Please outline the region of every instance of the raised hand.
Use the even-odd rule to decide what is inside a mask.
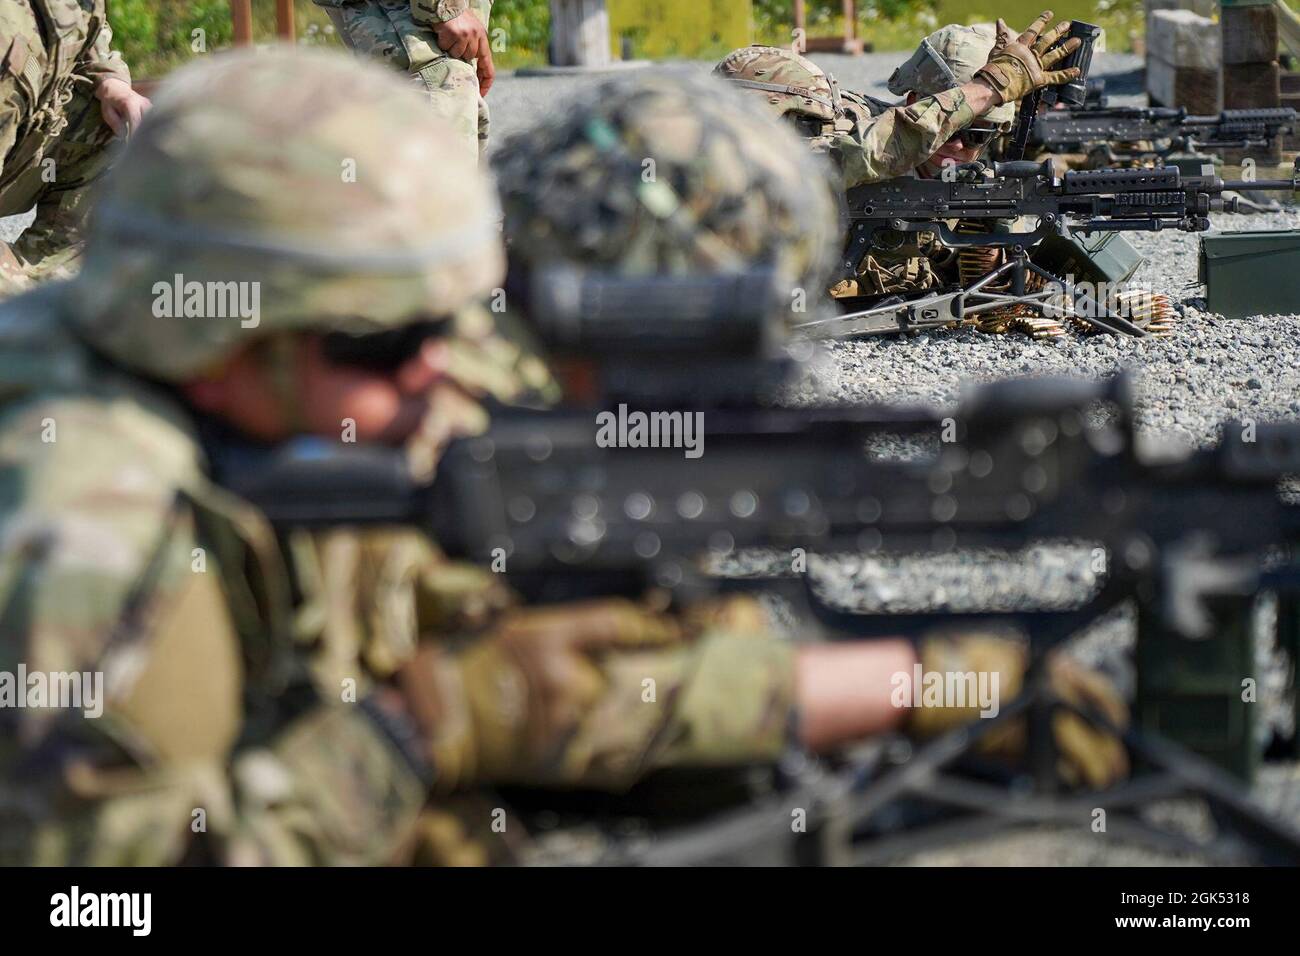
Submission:
[[[1052,11],[1045,11],[1023,32],[1017,37],[1000,17],[997,21],[997,36],[988,61],[976,74],[976,78],[990,86],[1003,103],[1020,99],[1035,90],[1068,82],[1080,76],[1078,68],[1055,70],[1050,69],[1064,60],[1080,46],[1078,37],[1054,47],[1070,28],[1072,22],[1067,20],[1044,32],[1053,17]]]

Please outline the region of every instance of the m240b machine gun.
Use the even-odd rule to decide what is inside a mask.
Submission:
[[[1296,112],[1289,108],[1236,109],[1205,116],[1189,115],[1186,109],[1126,107],[1086,107],[1052,110],[1037,117],[1030,132],[1029,145],[1051,153],[1083,153],[1104,158],[1106,165],[1119,165],[1152,157],[1164,158],[1175,152],[1195,152],[1205,149],[1270,149],[1280,137],[1294,131]]]
[[[1174,460],[1148,461],[1139,452],[1123,381],[1017,380],[977,390],[954,414],[891,408],[774,408],[756,398],[790,363],[773,357],[773,324],[736,309],[736,286],[763,287],[762,275],[708,281],[589,280],[570,273],[534,299],[533,317],[550,342],[593,363],[587,402],[551,411],[502,410],[487,433],[452,444],[431,483],[412,480],[404,457],[393,449],[306,441],[270,449],[213,444],[216,478],[259,507],[279,529],[382,523],[423,527],[450,553],[492,565],[534,602],[604,594],[770,587],[802,595],[812,624],[833,640],[922,633],[933,626],[1016,627],[1029,635],[1034,654],[1026,692],[996,717],[918,748],[908,759],[829,768],[803,759],[781,769],[775,793],[706,825],[635,847],[612,844],[605,862],[666,863],[736,861],[863,862],[926,842],[1026,821],[1078,821],[1084,804],[1111,808],[1115,833],[1232,860],[1300,861],[1300,834],[1253,805],[1227,771],[1248,777],[1257,753],[1252,712],[1239,693],[1242,677],[1254,673],[1250,605],[1261,590],[1280,595],[1279,633],[1294,653],[1300,643],[1300,579],[1289,551],[1300,539],[1300,507],[1279,494],[1278,477],[1300,471],[1300,426],[1228,427],[1220,447]],[[932,552],[970,546],[1016,548],[1039,539],[1093,540],[1106,554],[1105,582],[1078,608],[958,613],[853,614],[817,600],[805,576],[719,580],[700,571],[699,558],[756,546],[813,551]],[[1064,703],[1049,697],[1043,656],[1101,615],[1131,600],[1139,610],[1137,723],[1124,736],[1144,772],[1117,790],[1072,800],[1053,795],[1050,719]],[[952,773],[997,722],[1027,716],[1038,792],[1009,800],[1000,788]],[[669,441],[639,447],[601,435],[616,404],[620,415],[702,415],[702,454],[693,457]],[[1222,825],[1220,837],[1199,845],[1140,819],[1147,801],[1191,794],[1205,799]],[[866,451],[869,438],[878,434],[937,436],[939,453],[929,460],[877,460]],[[693,323],[688,342],[657,332],[647,316],[677,303],[672,318]],[[899,801],[939,807],[923,826],[900,828]],[[808,833],[791,834],[790,805],[810,810]],[[1112,408],[1110,420],[1097,417],[1098,402]]]
[[[988,247],[1006,249],[1007,261],[972,283],[907,299],[895,297],[854,312],[811,320],[797,327],[801,335],[824,338],[923,330],[978,319],[981,315],[1013,306],[1027,306],[1053,316],[1080,316],[1105,331],[1140,336],[1147,332],[1093,297],[1070,295],[1065,277],[1057,276],[1029,260],[1031,251],[1048,237],[1107,232],[1209,229],[1211,212],[1235,210],[1237,198],[1224,194],[1239,189],[1294,192],[1300,182],[1300,166],[1289,180],[1226,181],[1214,176],[1184,176],[1176,167],[1071,171],[1058,178],[1049,160],[953,166],[942,179],[903,178],[855,187],[847,193],[848,234],[839,278],[854,279],[868,254],[902,246],[909,233],[931,233],[947,248]],[[1023,232],[1006,231],[1006,221],[1028,216],[1033,228]],[[950,222],[987,223],[986,231],[956,231]],[[1030,275],[1038,276],[1037,289],[1026,285]]]

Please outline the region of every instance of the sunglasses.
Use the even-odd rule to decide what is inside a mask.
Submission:
[[[963,143],[969,146],[985,146],[1002,133],[998,127],[991,128],[979,127],[968,127],[961,130],[959,135]]]
[[[363,335],[353,335],[343,332],[328,332],[322,339],[323,356],[332,364],[351,366],[378,372],[393,372],[418,354],[426,341],[446,335],[450,321],[442,319],[417,322],[397,329]]]

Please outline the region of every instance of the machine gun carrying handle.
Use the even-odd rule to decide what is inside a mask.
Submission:
[[[1050,178],[1054,175],[1051,160],[1047,159],[1040,163],[1030,160],[1022,160],[993,163],[993,173],[998,177],[1017,179],[1030,179],[1039,176]]]
[[[1058,45],[1062,45],[1073,39],[1079,39],[1079,46],[1059,65],[1058,69],[1079,68],[1080,77],[1062,85],[1046,88],[1044,99],[1048,104],[1059,103],[1068,108],[1083,107],[1087,98],[1087,81],[1095,45],[1102,32],[1100,27],[1080,20],[1072,20],[1069,30]]]

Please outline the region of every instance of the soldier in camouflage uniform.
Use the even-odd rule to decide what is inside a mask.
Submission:
[[[112,36],[102,0],[13,0],[0,7],[0,217],[23,213],[36,206],[36,219],[13,248],[18,260],[0,266],[12,289],[22,283],[26,274],[53,253],[62,252],[78,241],[88,185],[107,168],[113,135],[125,135],[147,109],[149,101],[132,90],[129,70],[119,54],[111,49]]]
[[[749,91],[808,138],[815,152],[828,156],[842,175],[844,188],[901,176],[933,176],[944,163],[974,161],[993,137],[1009,130],[1015,118],[1014,103],[983,97],[979,116],[969,106],[985,82],[975,77],[994,51],[995,37],[992,28],[949,25],[925,38],[910,59],[892,73],[887,85],[893,94],[908,97],[905,105],[897,106],[839,90],[836,80],[806,58],[782,48],[755,46],[735,51],[718,64],[714,73]],[[959,280],[958,254],[942,246],[932,232],[899,234],[897,244],[886,252],[877,250],[867,257],[856,279],[837,282],[830,293],[837,298],[925,292]],[[1068,21],[1043,37],[1039,44],[1068,29]],[[1030,31],[1040,31],[1046,25],[1042,18]]]
[[[806,58],[782,48],[754,46],[732,52],[715,67],[715,74],[763,99],[767,107],[794,125],[810,142],[814,151],[828,156],[842,175],[844,188],[901,176],[932,177],[940,175],[944,166],[977,161],[997,138],[1009,132],[1015,120],[1014,97],[1005,97],[973,117],[962,104],[969,105],[971,90],[995,81],[985,66],[1002,56],[1010,44],[1025,46],[1047,66],[1058,62],[1072,46],[1042,55],[1069,28],[1068,21],[1044,33],[1051,14],[1047,11],[1016,41],[1004,25],[946,26],[927,36],[908,60],[892,73],[887,84],[891,93],[907,98],[901,107],[839,89],[834,79]],[[840,299],[921,293],[956,284],[969,285],[1006,261],[998,248],[947,249],[933,232],[897,233],[895,243],[866,255],[855,278],[838,281],[830,291]],[[1013,307],[984,315],[978,327],[989,332],[1022,331],[1036,338],[1058,337],[1066,332],[1060,321],[1024,307]],[[1141,290],[1126,290],[1113,303],[1137,323],[1157,334],[1166,334],[1173,319],[1169,298]],[[988,225],[951,220],[948,225],[958,231],[984,231]],[[1042,73],[1043,86],[1063,81],[1069,71]],[[1009,220],[1003,228],[1026,231],[1034,224]],[[1030,89],[1023,84],[1014,91],[1022,95]]]
[[[1035,89],[1060,83],[1077,76],[1077,70],[1050,70],[1078,46],[1077,39],[1049,50],[1069,29],[1069,20],[1047,30],[1052,15],[1048,10],[1017,38],[1000,20],[997,33],[986,27],[947,26],[926,38],[916,52],[888,81],[891,93],[909,96],[906,105],[892,107],[866,97],[847,98],[819,67],[795,53],[778,48],[755,46],[735,51],[720,62],[714,73],[757,94],[774,110],[813,137],[815,146],[829,155],[842,175],[844,188],[908,175],[961,146],[962,131],[978,130],[981,150],[997,131],[1008,131],[1014,118],[1014,102]]]
[[[312,0],[329,15],[344,43],[359,54],[375,58],[410,75],[418,88],[425,92],[436,114],[448,122],[466,148],[483,155],[489,137],[490,115],[485,97],[493,81],[494,69],[487,31],[492,0]]]
[[[0,860],[53,863],[263,863],[490,862],[507,856],[478,842],[496,816],[475,788],[498,782],[623,787],[657,766],[762,760],[780,754],[790,734],[818,748],[905,723],[930,734],[971,712],[909,712],[889,704],[889,675],[909,670],[918,652],[905,640],[797,649],[768,635],[753,604],[731,600],[673,615],[622,599],[528,610],[489,571],[450,563],[414,530],[299,532],[278,541],[258,512],[211,483],[202,437],[217,434],[274,443],[299,435],[406,445],[422,471],[449,437],[482,428],[485,393],[507,400],[549,384],[528,355],[499,338],[478,300],[502,281],[504,259],[487,182],[420,102],[381,70],[340,57],[285,51],[227,56],[179,71],[106,187],[77,280],[47,285],[0,308],[0,674],[101,672],[103,714],[0,701]],[[791,276],[818,270],[832,226],[817,179],[802,176],[803,150],[775,130],[727,120],[738,106],[724,101],[698,118],[686,109],[697,90],[604,89],[588,123],[532,138],[559,180],[585,162],[619,197],[594,233],[566,220],[551,225],[560,248],[625,253],[630,268],[739,268],[749,255],[773,259]],[[922,659],[1004,672],[1003,688],[1014,695],[1024,664],[1015,644],[987,640],[926,642]],[[1101,785],[1123,770],[1123,749],[1080,725],[1065,746],[1079,781]],[[168,290],[182,281],[227,304],[187,307]],[[1113,708],[1112,694],[1065,667],[1062,681]],[[518,168],[510,174],[509,209],[528,218],[543,206],[519,200]],[[658,187],[643,190],[638,152],[658,160]],[[528,251],[547,234],[540,222],[518,222]],[[259,309],[228,306],[241,289],[258,289]],[[643,699],[645,679],[657,680],[656,700]]]
[[[687,72],[619,78],[593,89],[563,117],[518,134],[502,146],[493,163],[501,198],[512,276],[534,276],[556,266],[623,277],[654,276],[698,277],[768,266],[791,291],[815,289],[824,283],[840,239],[832,194],[838,184],[793,135],[749,99]],[[836,740],[901,725],[869,710],[880,703],[878,676],[905,654],[895,641],[863,647],[804,647],[792,656],[797,689],[792,700],[780,687],[791,664],[741,665],[742,657],[790,654],[776,642],[752,635],[736,645],[736,656],[726,669],[746,678],[733,684],[732,699],[741,702],[766,681],[772,703],[790,701],[801,743],[817,750]],[[973,638],[922,640],[919,649],[923,662],[982,661],[1018,683],[1018,652],[1004,640]],[[1122,757],[1105,744],[1095,750],[1091,742],[1074,750],[1072,761],[1089,752],[1067,775],[1096,784],[1122,771]],[[644,764],[698,762],[698,755],[670,743],[685,740],[682,725],[671,721],[659,738],[670,746],[671,761],[651,749]],[[909,714],[905,728],[923,738],[969,718],[969,714]],[[758,633],[758,609],[745,599],[731,599],[726,610]],[[844,667],[857,700],[837,700],[832,678],[821,667]],[[1118,717],[1114,702],[1093,676],[1058,671],[1059,681],[1084,680]],[[631,667],[622,699],[635,696],[635,680],[655,671]],[[726,720],[719,713],[709,722],[720,728]],[[834,729],[822,722],[847,720]],[[720,646],[708,655],[721,661]]]

